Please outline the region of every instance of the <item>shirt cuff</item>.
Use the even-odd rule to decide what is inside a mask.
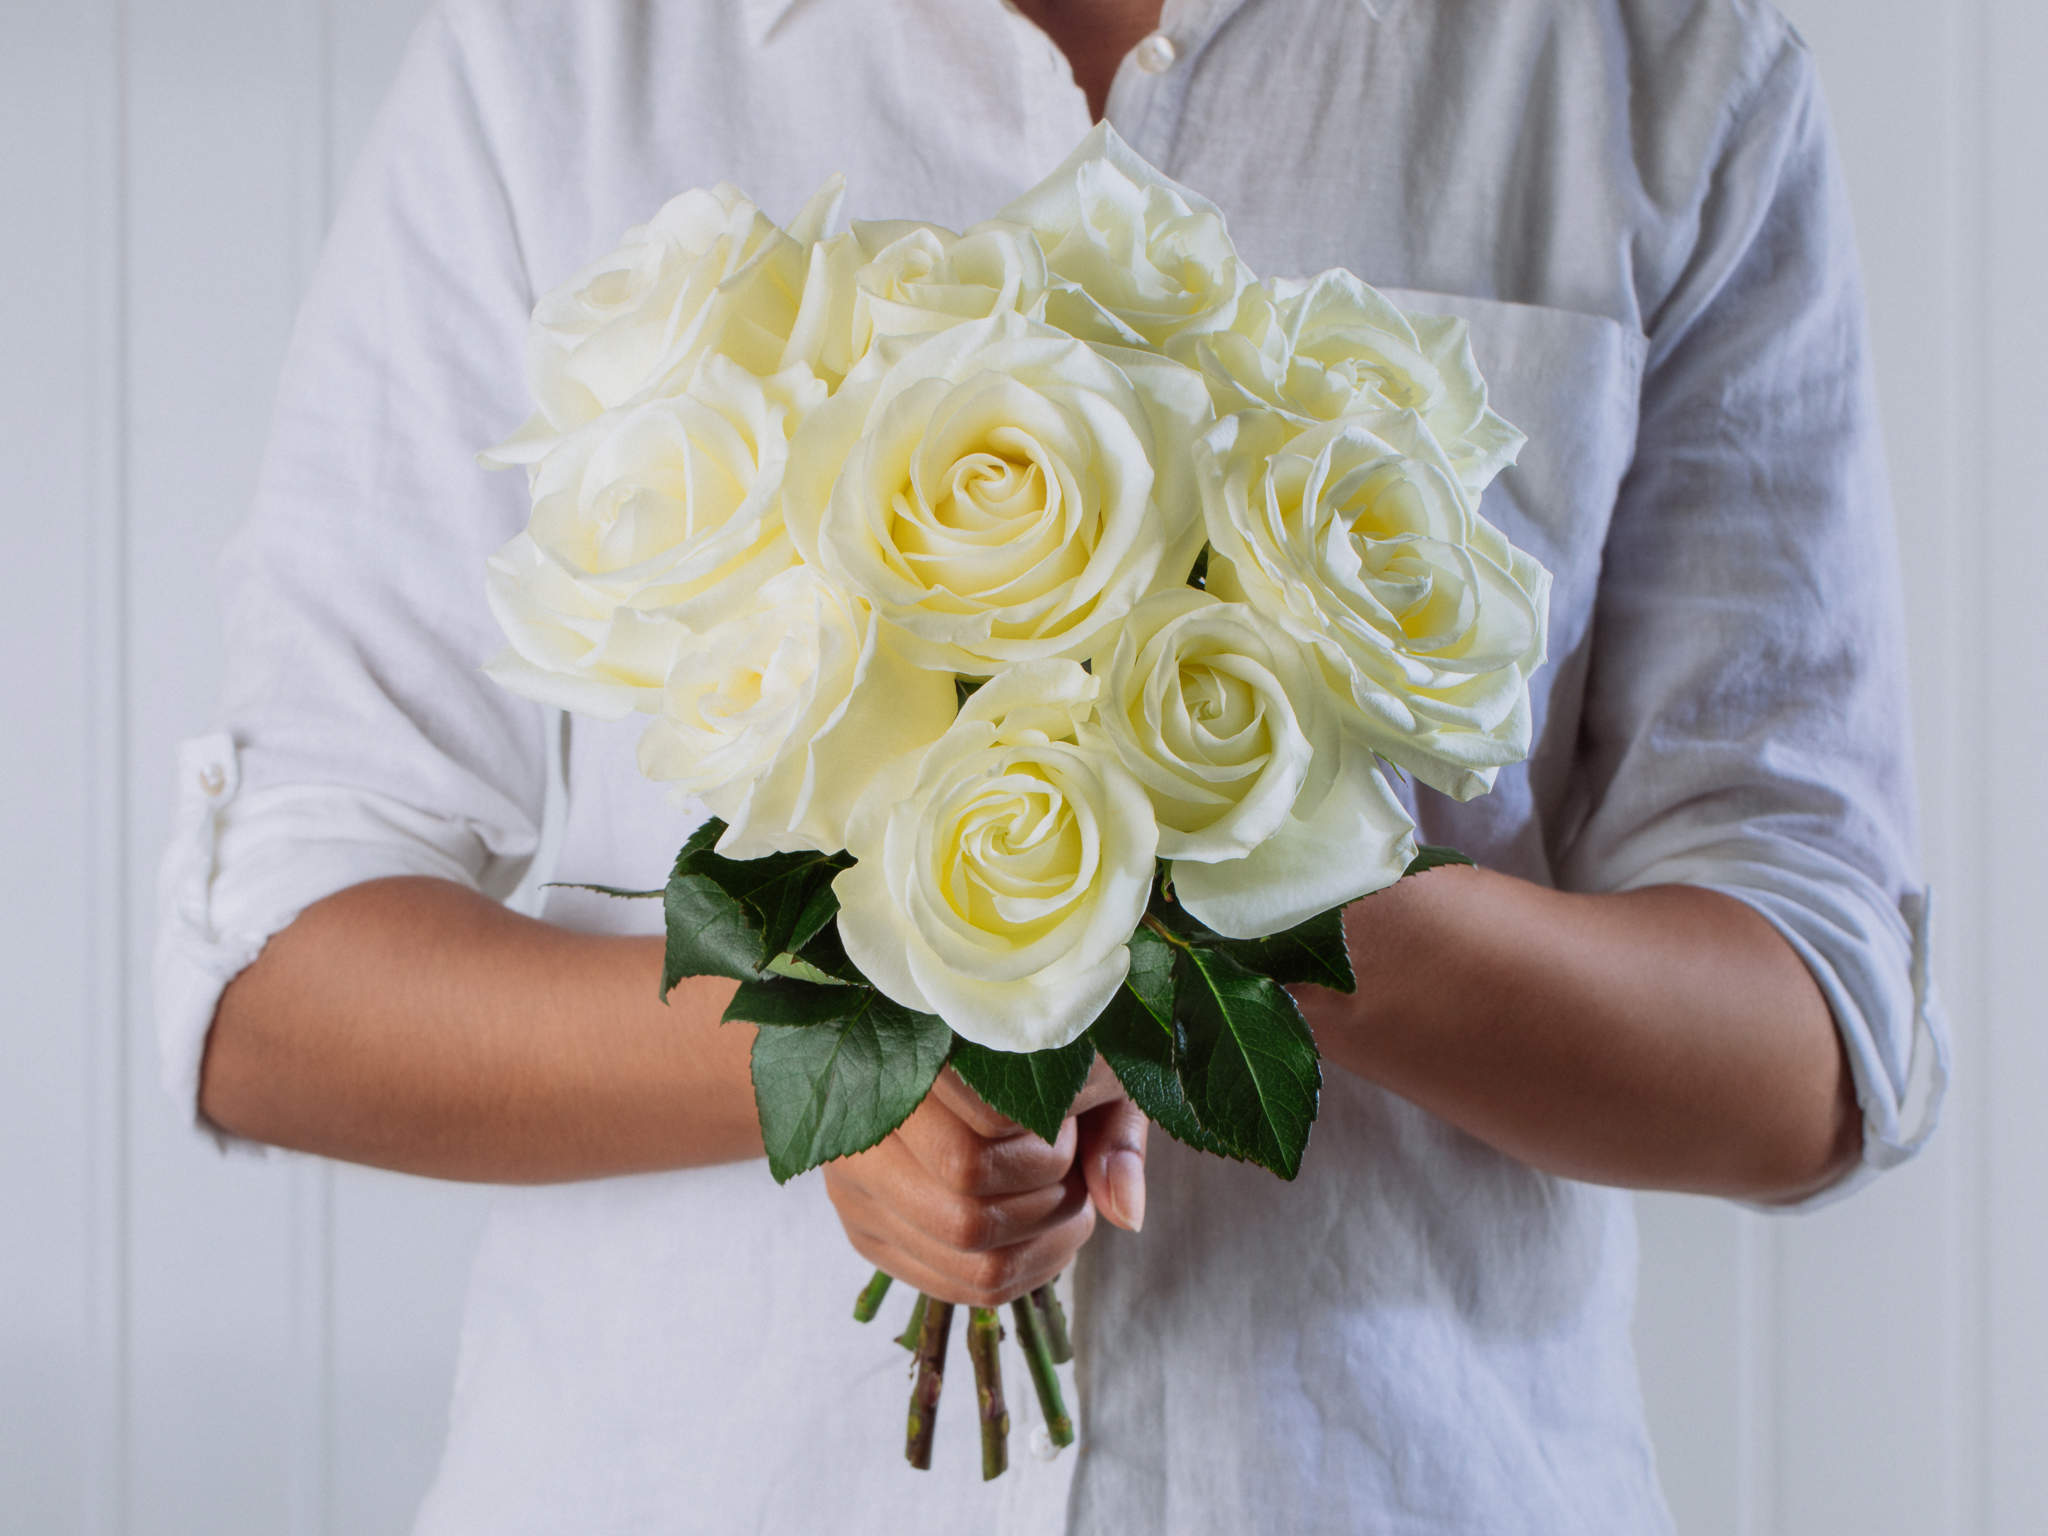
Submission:
[[[276,1149],[230,1133],[206,1118],[198,1103],[204,1050],[222,991],[280,931],[316,900],[367,880],[400,875],[430,875],[477,888],[517,884],[518,871],[492,859],[466,823],[422,812],[376,793],[344,786],[292,785],[249,791],[243,786],[239,753],[231,735],[218,733],[183,741],[178,748],[178,782],[172,834],[160,864],[153,984],[161,1082],[182,1121],[210,1139],[224,1155],[261,1158]]]
[[[1938,1122],[1949,1076],[1951,1035],[1930,969],[1931,890],[1909,887],[1893,906],[1863,877],[1850,877],[1818,853],[1807,863],[1785,849],[1774,847],[1770,863],[1695,855],[1661,862],[1631,879],[1625,889],[1660,883],[1687,883],[1717,890],[1744,902],[1770,922],[1813,973],[1844,1043],[1864,1124],[1860,1160],[1824,1188],[1792,1202],[1733,1201],[1767,1215],[1803,1214],[1833,1204],[1918,1152]]]

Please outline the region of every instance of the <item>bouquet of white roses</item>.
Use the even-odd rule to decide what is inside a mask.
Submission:
[[[490,672],[523,696],[599,716],[646,715],[638,766],[715,813],[683,847],[662,892],[667,922],[663,994],[692,974],[739,980],[727,1017],[758,1026],[751,1067],[770,1168],[777,1181],[876,1144],[917,1107],[947,1063],[993,1108],[1052,1140],[1099,1052],[1150,1119],[1189,1145],[1296,1175],[1319,1100],[1319,1056],[1286,984],[1352,987],[1341,906],[1453,853],[1423,848],[1382,772],[1389,765],[1459,799],[1479,794],[1531,745],[1527,677],[1543,659],[1549,574],[1478,514],[1479,496],[1523,440],[1491,410],[1461,322],[1403,313],[1349,272],[1261,282],[1237,256],[1217,207],[1155,171],[1104,125],[1043,183],[964,234],[915,221],[857,222],[835,235],[836,177],[785,231],[729,185],[684,193],[535,309],[529,353],[538,414],[486,461],[528,466],[532,520],[489,564],[489,599],[511,645]],[[903,1340],[917,1354],[908,1454],[925,1466],[952,1306],[922,1296]],[[1047,1288],[1011,1306],[1053,1438],[1072,1439],[1055,1372],[1065,1331]],[[1006,1464],[996,1313],[975,1308],[968,1331],[981,1397],[985,1475]],[[889,1278],[878,1274],[855,1309],[870,1319]]]

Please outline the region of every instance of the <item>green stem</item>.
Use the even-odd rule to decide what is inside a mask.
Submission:
[[[1056,1446],[1072,1445],[1074,1438],[1074,1429],[1065,1407],[1049,1341],[1030,1296],[1016,1298],[1011,1305],[1020,1344],[1023,1349],[1050,1438]]]
[[[915,1300],[907,1328],[897,1337],[896,1342],[904,1348],[914,1353],[917,1349],[929,1299],[921,1292]]]
[[[906,1459],[918,1470],[930,1469],[937,1408],[942,1388],[945,1356],[954,1308],[952,1303],[929,1299],[916,1352],[917,1369],[907,1418]]]
[[[856,1300],[853,1314],[856,1321],[867,1323],[873,1320],[892,1283],[892,1277],[878,1268]]]
[[[975,1374],[981,1431],[982,1471],[985,1482],[1001,1475],[1007,1469],[1007,1440],[1009,1417],[1003,1395],[999,1347],[1003,1332],[995,1309],[976,1307],[970,1308],[967,1343]]]
[[[1053,1283],[1049,1282],[1033,1290],[1032,1298],[1037,1305],[1048,1343],[1051,1356],[1057,1365],[1072,1362],[1073,1350],[1063,1309],[1058,1299]]]
[[[1180,936],[1174,933],[1152,914],[1148,912],[1141,917],[1141,923],[1176,948],[1185,951],[1192,952],[1192,946]]]

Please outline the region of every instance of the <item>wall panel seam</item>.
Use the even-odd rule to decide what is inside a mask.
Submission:
[[[1995,1502],[1986,1432],[1991,1424],[1993,1365],[1989,1325],[1991,1296],[1990,1074],[1971,1071],[1964,1045],[1979,1045],[1979,1060],[1989,1063],[1988,1032],[1996,1023],[1984,922],[1976,920],[1961,934],[1952,922],[1947,931],[1960,941],[1957,959],[1970,976],[1962,995],[1977,1016],[1959,1022],[1956,1072],[1963,1144],[1955,1159],[1963,1241],[1957,1245],[1963,1272],[1955,1291],[1959,1451],[1957,1529],[1990,1535]],[[1948,543],[1959,551],[1948,604],[1951,655],[1960,654],[1964,626],[1986,584],[1992,555],[1983,522],[1992,485],[1985,428],[1993,392],[1987,338],[1992,320],[1991,179],[1986,166],[1993,151],[1990,96],[1995,13],[2003,0],[1974,0],[1960,9],[1966,34],[1957,47],[1959,101],[1965,104],[1955,157],[1965,259],[1958,261],[1958,346],[1971,442],[1960,487],[1966,525]],[[1987,859],[1992,812],[1988,796],[1969,795],[1956,824],[1962,845],[1954,863],[1966,872],[1971,891],[1968,915],[1980,920],[1990,906]],[[1974,667],[1967,739],[1957,749],[1963,762],[1985,762],[1993,688],[1989,668]]]
[[[130,1075],[128,866],[127,559],[130,393],[129,366],[129,48],[127,0],[102,0],[99,10],[102,81],[91,160],[97,184],[92,379],[88,426],[92,447],[88,581],[91,594],[86,664],[92,695],[88,715],[87,979],[87,1146],[91,1252],[89,1432],[82,1503],[86,1528],[102,1536],[124,1536],[130,1528],[132,1428],[128,1084]]]

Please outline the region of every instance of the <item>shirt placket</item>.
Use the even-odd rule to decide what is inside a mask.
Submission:
[[[1158,27],[1138,42],[1121,61],[1105,104],[1105,118],[1118,134],[1151,164],[1172,175],[1171,155],[1196,59],[1245,0],[1165,0]]]
[[[1139,153],[1163,171],[1180,117],[1192,64],[1201,50],[1245,0],[1166,0],[1158,27],[1138,42],[1121,60],[1105,104],[1105,120]],[[1062,161],[1092,126],[1085,95],[1073,76],[1068,60],[1052,39],[1009,0],[997,0],[1019,57],[1021,79],[1031,108],[1033,150],[1047,170]]]

